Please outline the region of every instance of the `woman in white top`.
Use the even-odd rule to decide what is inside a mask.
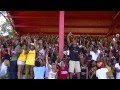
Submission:
[[[46,54],[46,63],[48,68],[49,74],[48,75],[48,79],[57,79],[57,72],[56,63],[53,63],[51,67],[50,66],[48,60],[48,54]]]
[[[46,63],[46,65],[45,75],[45,79],[48,79],[49,73],[49,69],[48,68]],[[49,62],[49,65],[51,69],[51,60],[47,61]]]

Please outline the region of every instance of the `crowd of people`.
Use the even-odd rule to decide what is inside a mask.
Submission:
[[[120,79],[120,38],[119,34],[110,37],[96,36],[85,35],[83,36],[77,35],[79,36],[73,35],[71,32],[67,35],[65,35],[64,42],[64,46],[63,57],[59,55],[59,37],[54,35],[43,35],[45,34],[37,35],[29,35],[17,36],[12,38],[8,37],[1,37],[0,40],[0,79]]]

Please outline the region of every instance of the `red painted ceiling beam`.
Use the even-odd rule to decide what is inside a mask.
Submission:
[[[68,16],[65,16],[65,19],[68,19],[69,20],[69,19],[73,19],[74,20],[74,19],[78,19],[79,20],[79,19],[88,19],[89,18],[89,19],[93,19],[94,20],[94,19],[102,19],[103,18],[103,19],[108,19],[108,18],[106,18],[106,15],[103,15],[103,17],[102,17],[102,15],[100,14],[100,17],[99,18],[97,18],[98,17],[93,14],[94,16],[91,17],[90,15],[87,14],[85,16],[82,14],[82,17],[81,16],[79,17],[79,15],[81,15],[81,14],[79,14],[77,15],[77,13],[74,12],[74,15],[73,15],[73,12],[71,13],[71,15],[69,15],[69,13],[68,13]],[[34,18],[34,19],[39,17],[39,18],[42,18],[43,17],[43,20],[45,18],[46,19],[46,18],[53,18],[53,16],[52,16],[54,14],[50,15],[50,17],[49,17],[49,15],[45,15],[45,17],[43,17],[44,15],[42,14],[42,15],[40,15],[36,13],[37,12],[33,13],[33,17],[32,14],[29,11],[28,14],[25,14],[23,15],[24,16],[24,18],[22,16],[19,16],[22,15],[22,13],[25,13],[21,11],[21,12],[17,11],[18,13],[16,14],[16,13],[10,15],[15,15],[15,16],[18,15],[17,17],[20,17],[20,18],[13,18],[13,19],[17,19],[18,20],[21,19],[21,17],[23,18],[24,21],[25,17],[28,17],[29,18],[31,17],[31,18]],[[73,28],[79,28],[78,26],[68,26],[68,28],[72,28],[73,27]],[[33,27],[36,27],[36,26],[32,25],[30,26],[30,29],[33,26]],[[87,27],[85,26],[86,28],[90,28],[91,26],[87,26]],[[100,28],[101,26],[98,27],[98,26],[95,26],[96,28]],[[20,29],[24,27],[23,25]],[[19,27],[16,27],[17,30]],[[41,27],[41,26],[37,26],[37,27]],[[29,13],[30,13],[30,16],[29,16]],[[84,26],[80,28],[83,28]],[[102,29],[104,26],[102,26]],[[28,29],[29,27],[27,26]],[[54,16],[56,16],[55,14]],[[15,22],[15,24],[17,23]],[[14,16],[11,16],[14,17]],[[21,14],[19,15],[19,14]],[[40,16],[42,16],[40,17]],[[87,18],[86,17],[87,16]],[[84,17],[82,18],[82,17]],[[39,12],[38,13],[39,13]],[[84,13],[84,12],[83,12]],[[36,13],[36,14],[35,13]],[[77,16],[77,17],[76,17]],[[95,16],[95,17],[94,16]],[[105,17],[104,16],[105,16]],[[55,17],[54,17],[55,18]],[[57,17],[56,17],[57,18]],[[39,19],[40,20],[40,19]],[[19,24],[19,23],[18,23]],[[51,27],[51,26],[50,26]],[[57,26],[58,27],[58,26]],[[66,26],[67,27],[67,26]],[[106,27],[106,26],[105,26]],[[26,28],[26,27],[25,27]],[[93,27],[92,28],[93,28]]]
[[[59,18],[57,17],[50,17],[38,16],[12,16],[12,18],[14,18],[21,19],[21,18],[25,19],[29,19],[33,18],[35,19],[39,19],[46,18],[44,19],[48,18],[52,18],[52,19],[56,18],[54,19]]]
[[[106,35],[106,33],[81,33],[75,32],[72,34],[79,35]],[[42,34],[40,33],[47,34],[58,34],[58,32],[28,32],[31,34]],[[29,34],[26,32],[22,32],[20,33]],[[68,34],[66,31],[65,34]]]
[[[58,17],[51,17],[47,16],[49,17],[39,16],[12,16],[13,20],[15,18],[19,19],[23,18],[21,19],[32,19],[30,18],[35,19],[47,19],[45,18],[56,19],[57,18],[58,20]],[[76,17],[68,16],[64,18],[69,20],[73,19],[71,20],[78,19],[76,20],[80,19],[83,20],[81,19],[87,20],[88,19],[101,20],[110,20],[110,18],[101,18],[103,17],[99,18],[86,18]]]
[[[38,25],[40,26],[36,25],[31,25],[33,26],[29,25],[15,25],[16,29],[17,27],[22,28],[22,27],[25,28],[31,28],[32,27],[37,28],[42,27],[46,27],[50,28],[51,26],[51,28],[55,27],[59,27],[56,25]]]
[[[44,28],[44,27],[47,28],[51,28],[58,27],[58,25],[38,25],[40,26],[36,25],[31,25],[33,26],[29,25],[15,25],[15,27],[18,27],[23,28],[21,27],[25,28],[29,28],[32,27],[39,28],[37,27]],[[79,26],[69,25],[65,25],[65,28],[108,28],[110,26]]]
[[[14,16],[18,15],[21,16],[47,16],[51,17],[56,16],[56,17],[60,14],[58,12],[60,11],[9,11],[10,14]]]
[[[113,33],[113,31],[119,23],[120,19],[120,11],[114,16],[111,26],[109,27],[109,31],[106,36],[107,36],[107,37]]]

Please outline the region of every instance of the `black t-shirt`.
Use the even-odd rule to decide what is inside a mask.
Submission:
[[[52,61],[54,64],[57,59],[57,56],[54,54],[53,53]]]
[[[70,60],[75,61],[79,61],[80,59],[79,55],[81,50],[80,49],[79,47],[73,47],[73,44],[69,49],[70,53],[69,58],[70,56]]]
[[[6,59],[10,61],[10,55],[9,54],[5,54],[3,58],[3,61]]]
[[[82,66],[81,66],[81,71],[80,76],[81,74],[81,79],[86,79],[86,67]]]
[[[35,67],[40,67],[40,63],[38,59],[36,62],[35,60]]]

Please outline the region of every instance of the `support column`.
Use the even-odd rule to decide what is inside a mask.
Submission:
[[[61,58],[63,58],[64,44],[64,11],[60,11],[59,14],[59,54]]]

